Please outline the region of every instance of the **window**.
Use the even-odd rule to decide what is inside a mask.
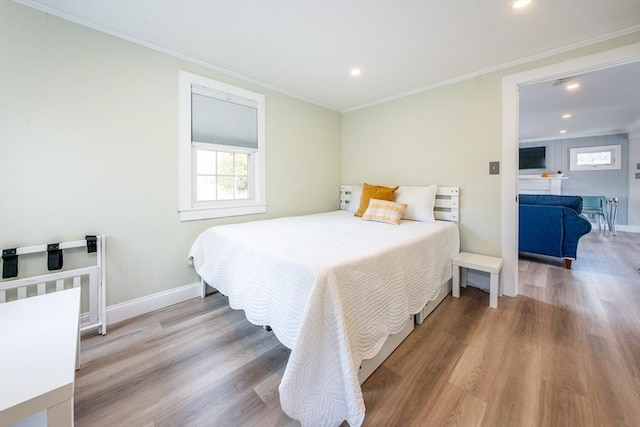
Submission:
[[[263,95],[212,80],[186,72],[180,72],[180,138],[179,161],[180,191],[180,220],[184,221],[261,213],[266,212],[265,177],[265,101]]]
[[[610,146],[598,146],[574,148],[570,148],[570,170],[574,171],[597,170],[604,170],[621,169],[621,145],[612,145]]]

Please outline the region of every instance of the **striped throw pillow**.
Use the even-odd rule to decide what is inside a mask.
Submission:
[[[399,225],[403,214],[408,205],[390,201],[375,199],[370,199],[368,207],[362,217],[363,220],[382,222]]]

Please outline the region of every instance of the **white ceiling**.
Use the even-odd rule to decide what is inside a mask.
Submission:
[[[16,0],[21,3],[147,46],[197,62],[210,67],[332,109],[343,112],[494,70],[640,29],[640,0],[536,0],[527,8],[513,11],[510,0],[432,0],[416,1],[264,0],[224,1],[202,0]],[[353,77],[348,73],[354,66],[362,69],[362,76]]]
[[[640,61],[573,76],[566,79],[566,84],[556,81],[542,82],[520,88],[520,114],[519,121],[520,141],[527,140],[558,138],[566,138],[590,135],[618,133],[624,133],[630,125],[640,119]],[[566,85],[577,82],[581,87],[572,91],[566,89]],[[562,114],[571,114],[571,118],[563,119]],[[560,134],[560,130],[566,130],[565,134]]]

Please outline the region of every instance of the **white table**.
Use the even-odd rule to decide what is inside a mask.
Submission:
[[[73,426],[73,398],[76,362],[78,354],[80,299],[81,288],[71,289],[0,304],[0,427],[6,427],[24,418],[43,411],[47,411],[47,426],[52,427]]]
[[[462,282],[464,287],[466,287],[466,269],[471,269],[486,272],[490,274],[490,308],[497,308],[498,300],[498,295],[502,296],[502,290],[499,284],[499,276],[503,263],[502,258],[483,255],[465,252],[460,252],[453,260],[453,274],[452,295],[457,298],[460,294],[460,271],[462,268],[463,274],[463,278]]]

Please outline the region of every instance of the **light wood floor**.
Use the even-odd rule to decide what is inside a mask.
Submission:
[[[488,294],[473,288],[463,289],[459,300],[448,296],[429,318],[412,333],[363,386],[368,426],[640,426],[640,272],[640,235],[619,232],[617,237],[604,237],[593,232],[581,239],[577,258],[571,270],[564,270],[562,261],[551,258],[522,258],[520,262],[520,297],[500,299],[498,310],[488,308]],[[77,373],[75,400],[76,426],[299,426],[280,410],[277,389],[289,353],[272,334],[247,322],[242,311],[232,311],[223,297],[216,293],[205,300],[193,300],[110,327],[108,335],[82,338],[82,367]]]

